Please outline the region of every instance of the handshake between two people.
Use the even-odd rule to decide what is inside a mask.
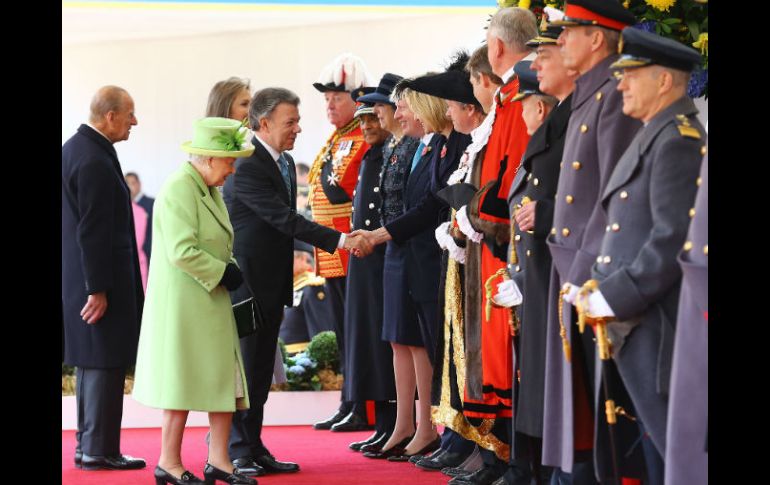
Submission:
[[[355,256],[361,258],[365,257],[373,252],[376,246],[392,239],[386,228],[379,228],[373,231],[359,229],[347,234],[344,243],[344,249],[348,250]]]

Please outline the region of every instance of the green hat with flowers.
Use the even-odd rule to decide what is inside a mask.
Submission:
[[[215,157],[246,157],[253,153],[254,147],[245,142],[246,133],[245,120],[241,122],[232,119],[217,117],[208,117],[197,120],[194,125],[193,140],[182,143],[181,147],[183,151],[193,154]]]

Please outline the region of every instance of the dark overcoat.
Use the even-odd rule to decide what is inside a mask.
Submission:
[[[89,368],[117,368],[131,366],[135,361],[144,296],[139,268],[130,194],[114,147],[106,138],[88,125],[83,124],[62,147],[62,304],[65,341],[64,362],[68,365]],[[96,324],[88,324],[79,316],[89,294],[106,291],[108,306],[102,318]]]

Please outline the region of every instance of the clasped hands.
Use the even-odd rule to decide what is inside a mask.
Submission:
[[[350,250],[353,255],[360,258],[370,255],[376,246],[392,239],[390,235],[384,227],[371,231],[359,229],[352,232],[346,236],[345,244],[345,249]]]

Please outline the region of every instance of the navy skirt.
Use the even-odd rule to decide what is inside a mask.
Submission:
[[[409,293],[408,284],[405,268],[406,262],[406,248],[397,244],[392,241],[388,241],[386,246],[383,275],[383,301],[384,305],[382,333],[382,340],[405,345],[424,347],[417,309]]]

